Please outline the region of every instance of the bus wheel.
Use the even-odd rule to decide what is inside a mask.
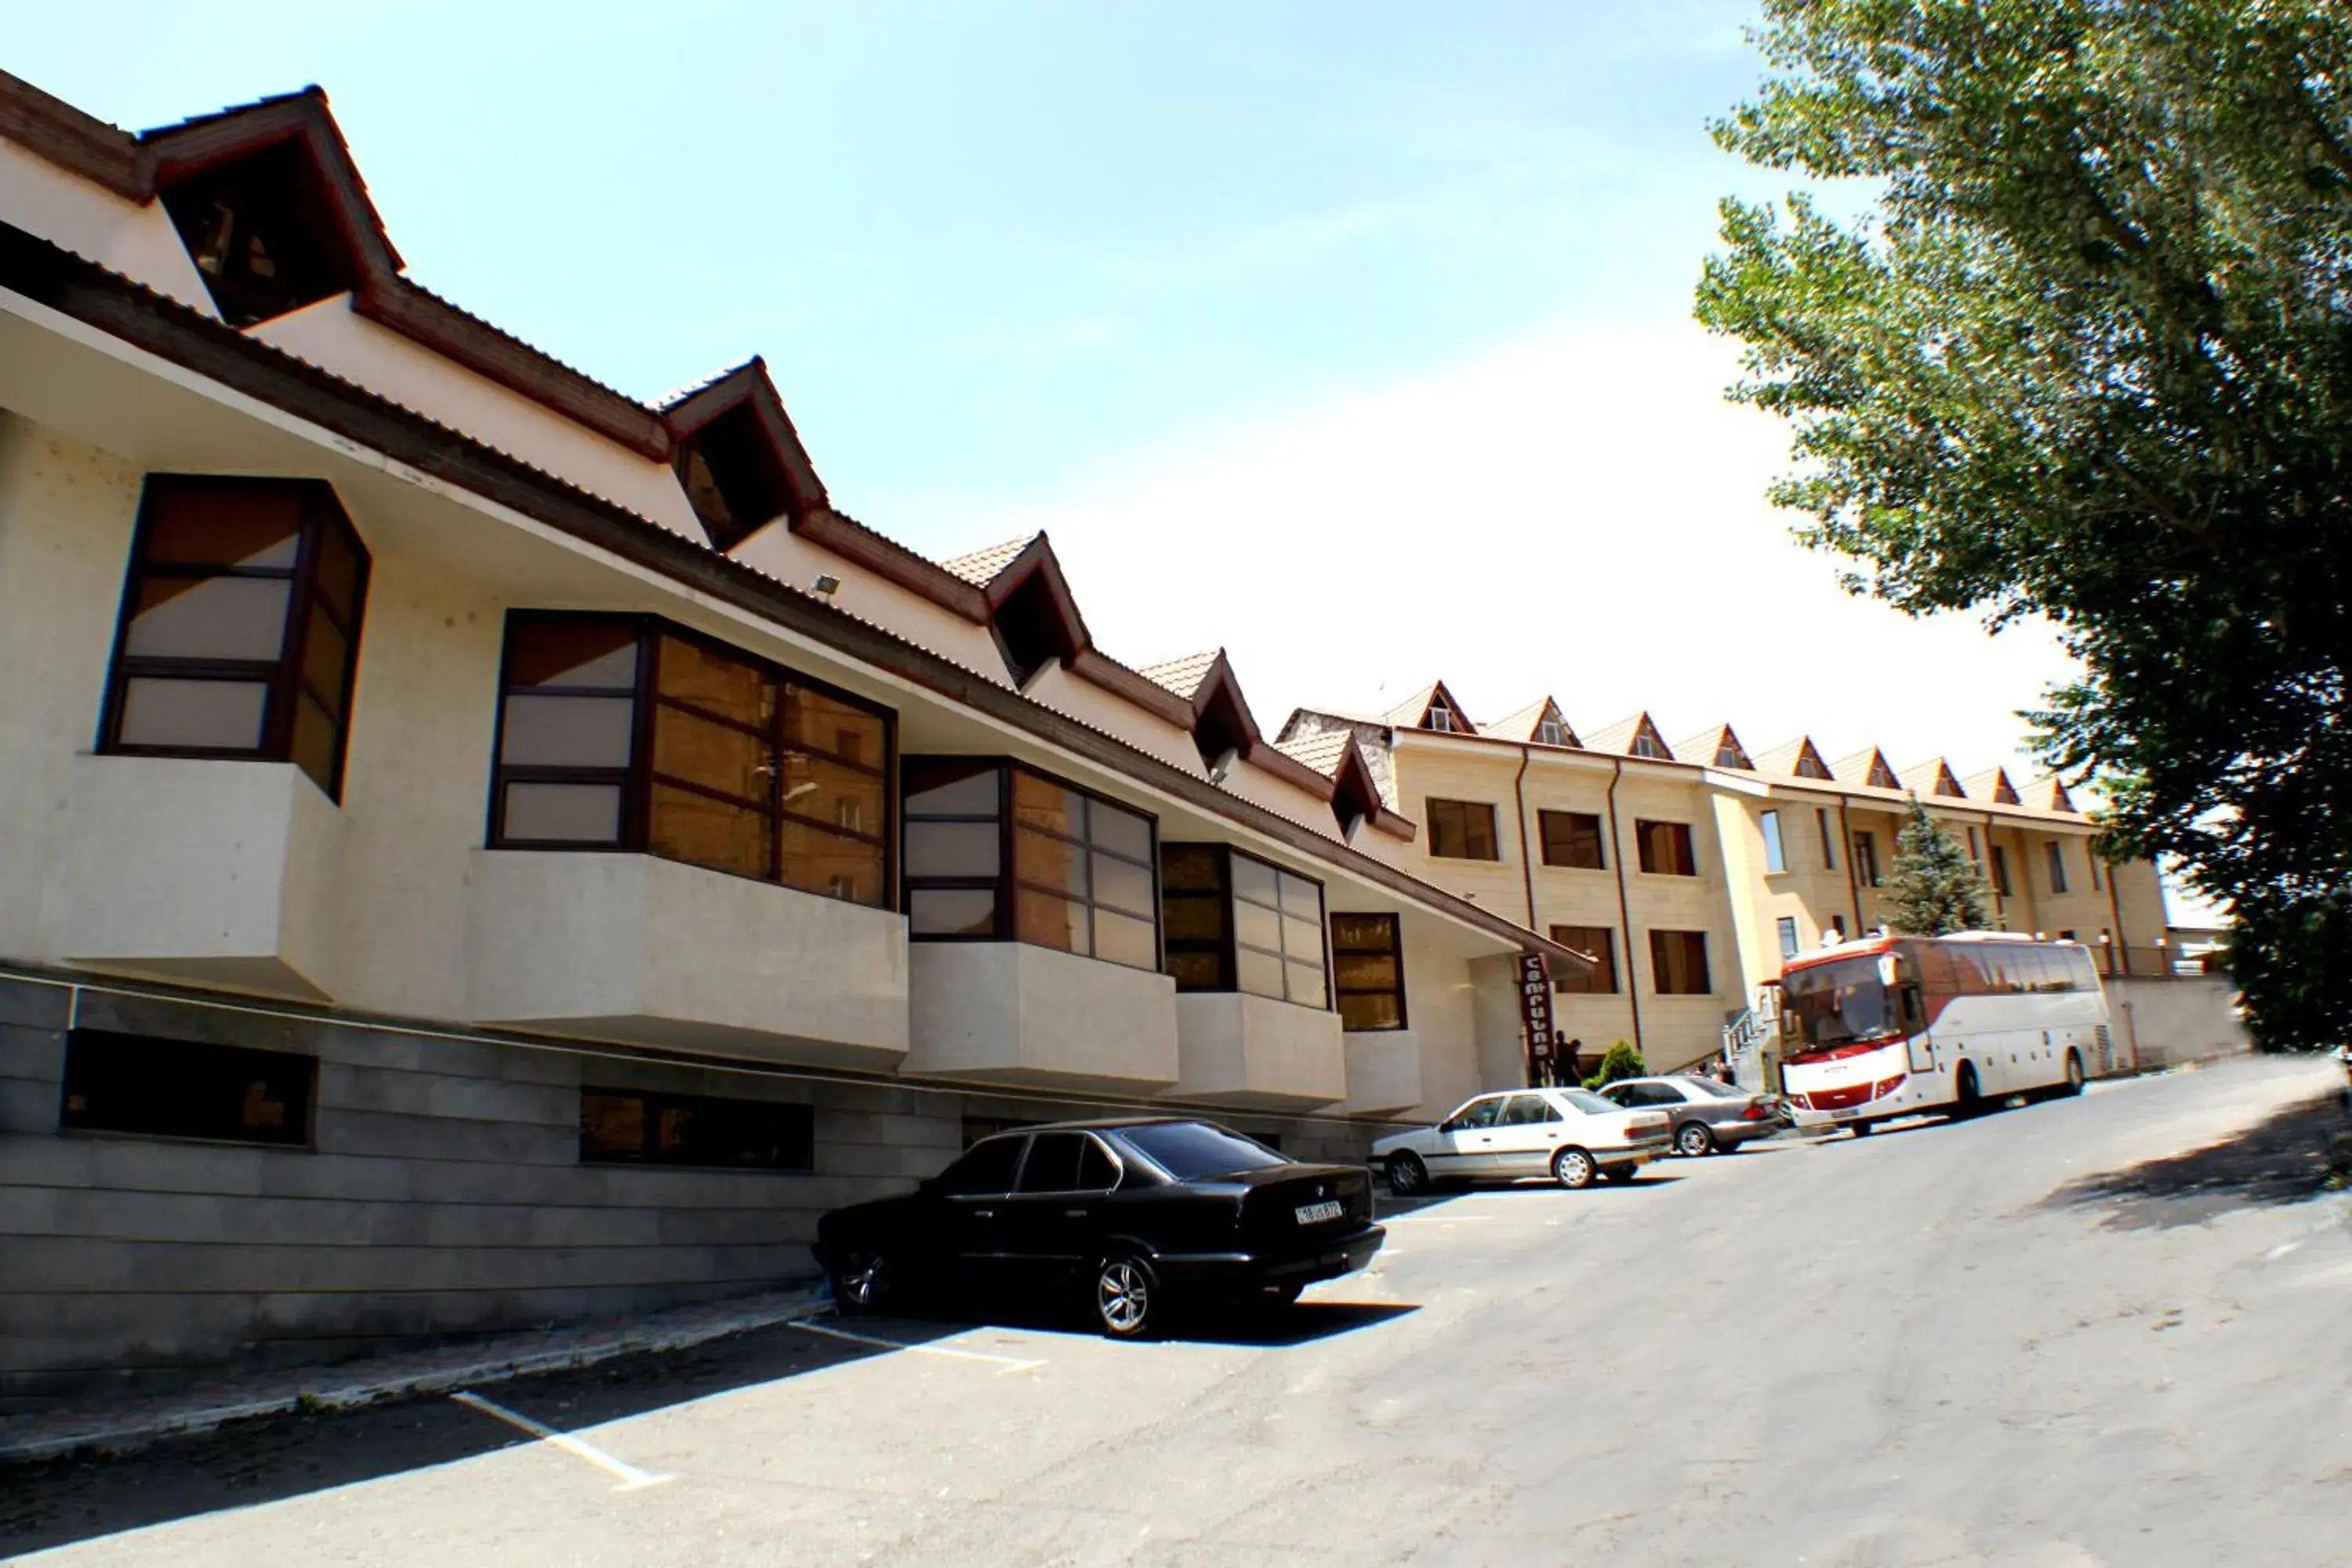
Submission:
[[[1862,1138],[1869,1136],[1874,1131],[1874,1124],[1864,1120],[1849,1124],[1849,1130],[1855,1138]]]
[[[2070,1048],[2067,1054],[2065,1067],[2065,1081],[2061,1093],[2069,1097],[2078,1096],[2084,1092],[2085,1076],[2084,1063],[2078,1052]]]
[[[1957,1119],[1980,1114],[1984,1109],[1979,1097],[1978,1077],[1972,1063],[1963,1062],[1958,1069],[1955,1080],[1955,1104],[1953,1114]]]

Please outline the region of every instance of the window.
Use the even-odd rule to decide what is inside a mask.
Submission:
[[[1180,991],[1237,991],[1318,1008],[1330,1006],[1326,970],[1322,886],[1219,845],[1171,844],[1161,848],[1164,921],[1167,928],[1168,968]]]
[[[1540,1125],[1563,1120],[1557,1109],[1542,1095],[1530,1093],[1511,1095],[1495,1122],[1496,1126]]]
[[[1979,837],[1978,828],[1969,826],[1967,829],[1967,839],[1969,855],[1972,861],[1981,862],[1982,856]]]
[[[1836,836],[1832,827],[1828,809],[1817,807],[1816,815],[1823,868],[1833,871],[1838,868],[1835,852]]]
[[[1876,888],[1882,885],[1874,834],[1868,830],[1856,830],[1853,836],[1853,859],[1856,879],[1862,887]]]
[[[59,1124],[61,1128],[172,1138],[306,1147],[310,1142],[318,1060],[310,1056],[76,1028],[68,1035]]]
[[[1015,1192],[1024,1194],[1100,1193],[1116,1186],[1119,1171],[1111,1157],[1093,1137],[1080,1131],[1040,1132],[1031,1139],[1025,1160],[1021,1163]]]
[[[1601,818],[1596,814],[1548,811],[1538,811],[1541,858],[1547,866],[1595,869],[1606,869]]]
[[[1833,776],[1809,740],[1801,744],[1793,772],[1797,777],[1825,781],[1831,780]]]
[[[2063,895],[2069,891],[2063,845],[2053,839],[2045,844],[2047,869],[2051,891],[2054,895]]]
[[[814,1169],[814,1110],[809,1105],[585,1087],[582,1092],[580,1159],[583,1162],[759,1169],[806,1172]]]
[[[1709,994],[1713,989],[1708,969],[1706,936],[1702,931],[1653,930],[1649,934],[1654,991],[1659,994]]]
[[[305,154],[303,138],[293,137],[182,180],[161,193],[162,202],[224,320],[239,329],[361,286],[361,266],[340,236],[314,163]]]
[[[793,499],[789,476],[761,426],[759,408],[747,398],[685,436],[676,449],[672,464],[688,500],[714,548],[729,550],[761,526],[790,510]]]
[[[1780,813],[1776,810],[1766,810],[1760,816],[1767,873],[1780,873],[1788,869],[1781,833]]]
[[[1123,1126],[1112,1133],[1112,1141],[1134,1152],[1178,1181],[1187,1181],[1287,1164],[1281,1153],[1253,1139],[1212,1124],[1179,1121]]]
[[[2003,898],[2011,896],[2012,892],[2005,847],[1996,844],[1990,847],[1991,879],[1995,892]]]
[[[2090,883],[2093,891],[2104,891],[2100,858],[2095,848],[2087,848],[2085,858],[2089,872]]]
[[[1433,799],[1428,800],[1428,853],[1434,858],[1457,858],[1491,861],[1499,860],[1494,806],[1490,804]]]
[[[1160,967],[1153,819],[1003,759],[909,758],[903,766],[907,906],[911,936],[925,940],[1021,941],[1150,971]]]
[[[1837,942],[1842,942],[1847,939],[1847,928],[1843,915],[1832,915],[1831,920],[1832,931]]]
[[[1627,754],[1633,757],[1670,761],[1675,760],[1673,753],[1646,715],[1640,719],[1627,749]]]
[[[1426,715],[1426,728],[1433,731],[1444,732],[1454,732],[1456,729],[1455,719],[1452,710],[1442,703],[1436,703],[1429,709]]]
[[[1784,959],[1795,957],[1801,952],[1801,941],[1798,920],[1794,917],[1780,917],[1776,923],[1781,954]]]
[[[1590,973],[1580,977],[1555,979],[1554,989],[1557,994],[1614,994],[1618,991],[1613,944],[1613,929],[1607,927],[1554,925],[1549,928],[1550,937],[1561,945],[1591,956],[1595,962]]]
[[[1460,1107],[1444,1123],[1447,1128],[1475,1130],[1490,1128],[1496,1124],[1506,1100],[1504,1096],[1490,1096],[1475,1100]]]
[[[1637,820],[1635,826],[1640,868],[1643,872],[1689,877],[1697,875],[1691,826],[1682,823]]]
[[[1400,917],[1393,914],[1334,914],[1329,917],[1334,986],[1344,1029],[1350,1031],[1397,1030],[1407,1026],[1401,952]]]
[[[100,749],[119,753],[293,762],[332,798],[339,797],[370,558],[328,485],[313,482],[152,476],[144,488],[110,677]]]
[[[650,617],[517,612],[509,617],[489,843],[499,848],[614,848],[642,852],[866,904],[887,904],[889,882],[887,773],[893,735],[887,712]]]
[[[1547,716],[1538,722],[1535,735],[1536,743],[1556,746],[1568,745],[1568,732],[1562,721],[1559,718]]]
[[[938,1179],[940,1190],[950,1196],[995,1195],[1009,1193],[1026,1138],[1020,1136],[1004,1136],[979,1142],[949,1166]]]

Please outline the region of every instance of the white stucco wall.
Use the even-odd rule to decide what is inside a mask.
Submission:
[[[473,855],[467,922],[472,1019],[480,1023],[560,1026],[567,1031],[723,1051],[765,1060],[887,1069],[907,1047],[908,969],[903,919],[898,914],[643,855],[485,851]]]
[[[2207,978],[2165,978],[2108,977],[2104,983],[2119,1059],[2142,1070],[2251,1050],[2253,1045],[2236,1012],[2235,984],[2222,975]]]
[[[339,295],[250,328],[249,334],[568,481],[700,543],[707,537],[669,464],[645,458],[579,424],[352,311],[349,295]]]
[[[1170,977],[1019,942],[914,942],[909,952],[910,1048],[903,1068],[908,1074],[1132,1092],[1156,1090],[1178,1078],[1178,1029],[1174,983]]]
[[[1181,1071],[1170,1097],[1239,1105],[1299,1108],[1334,1103],[1347,1098],[1346,1058],[1338,1014],[1240,993],[1185,993],[1176,998]]]
[[[162,202],[139,205],[63,170],[10,141],[0,139],[0,208],[13,224],[212,317],[219,314]]]
[[[71,759],[59,871],[47,900],[47,952],[66,962],[313,998],[332,997],[341,931],[333,911],[342,849],[341,815],[307,776],[291,764],[238,763],[166,758],[82,755]]]
[[[1423,1099],[1421,1053],[1418,1038],[1412,1030],[1349,1032],[1343,1035],[1347,1096],[1342,1108],[1350,1114],[1386,1115],[1406,1111],[1420,1104]]]
[[[1009,686],[1003,658],[986,627],[971,622],[910,591],[794,533],[781,521],[760,530],[731,552],[735,558],[792,587],[807,590],[820,574],[835,576],[842,584],[830,601],[842,610],[939,654],[997,684]]]

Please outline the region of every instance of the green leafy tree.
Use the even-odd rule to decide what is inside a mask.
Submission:
[[[1707,264],[1696,301],[1700,321],[1746,345],[1738,397],[1790,421],[1797,461],[1773,497],[1811,516],[1799,536],[1859,563],[1847,583],[1911,614],[1974,609],[1996,628],[2027,616],[2046,616],[2085,672],[2032,716],[2043,758],[2070,778],[2098,776],[2110,798],[2102,847],[2111,857],[2178,856],[2194,884],[2233,907],[2235,972],[2255,1037],[2274,1049],[2352,1038],[2352,4],[2319,0],[1763,0],[1764,87],[1714,131],[1726,148],[1839,194],[1772,205],[1724,204],[1724,251]]]
[[[1640,1051],[1627,1041],[1621,1038],[1612,1043],[1604,1055],[1597,1070],[1586,1079],[1583,1088],[1596,1090],[1609,1084],[1624,1079],[1647,1076],[1647,1069]]]
[[[1896,853],[1882,892],[1889,926],[1901,932],[1932,936],[1960,931],[1981,930],[1989,926],[1988,890],[1982,875],[1959,845],[1935,822],[1915,798],[1908,819],[1897,837]]]

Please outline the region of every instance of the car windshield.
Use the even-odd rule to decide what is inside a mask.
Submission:
[[[1793,1018],[1806,1046],[1828,1047],[1882,1036],[1893,1027],[1892,1014],[1876,957],[1858,957],[1809,966],[1785,973],[1781,982],[1783,1013]]]
[[[1587,1114],[1614,1114],[1625,1108],[1599,1094],[1582,1089],[1563,1090],[1563,1098],[1577,1110]]]
[[[1177,1122],[1150,1124],[1118,1129],[1116,1139],[1177,1180],[1192,1180],[1286,1164],[1284,1155],[1221,1127],[1202,1123]]]

